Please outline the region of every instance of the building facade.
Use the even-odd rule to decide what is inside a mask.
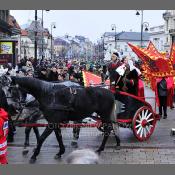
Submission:
[[[35,52],[35,43],[34,45],[35,39],[35,32],[34,25],[35,27],[35,23],[34,21],[26,28],[21,30],[21,34],[19,35],[18,36],[18,55],[19,59],[26,58],[34,58]],[[42,58],[42,53],[44,58],[50,58],[51,56],[51,38],[53,41],[53,38],[49,32],[50,31],[46,28],[43,28],[39,20],[37,23],[37,58],[40,59]],[[43,54],[42,51],[42,44],[43,46]]]
[[[54,45],[55,55],[59,58],[80,59],[92,59],[93,57],[93,43],[87,38],[83,36],[77,36],[73,37],[68,35],[66,35],[62,37],[57,37],[54,41]]]
[[[121,57],[126,56],[130,56],[135,58],[136,60],[137,58],[137,57],[130,48],[127,43],[130,42],[133,44],[138,45],[140,46],[141,40],[141,33],[139,32],[123,32],[125,31],[118,33],[115,34],[115,32],[108,32],[104,33],[100,41],[99,39],[97,46],[97,50],[100,52],[97,54],[101,59],[110,60],[112,52],[114,52],[114,51],[119,53]],[[146,47],[149,41],[149,33],[144,32],[143,34],[142,43],[143,47]],[[116,43],[115,40],[115,36],[116,38]]]
[[[165,49],[168,50],[169,50],[172,43],[175,42],[175,10],[166,10],[166,11],[163,15],[163,17],[165,21],[165,28],[166,42]]]
[[[155,26],[150,28],[150,41],[152,41],[155,46],[160,52],[164,52],[167,48],[167,37],[165,31],[165,25],[161,25],[159,26]]]

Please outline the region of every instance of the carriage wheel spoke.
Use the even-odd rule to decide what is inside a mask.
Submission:
[[[141,117],[142,115],[142,119],[144,119],[144,114],[145,116],[144,111],[143,109],[142,113]]]
[[[143,128],[144,134],[145,139],[146,137],[146,130],[147,129]]]
[[[155,120],[152,118],[148,120],[146,121],[148,122]]]
[[[153,114],[151,113],[145,118],[147,119]]]
[[[139,113],[139,120],[141,120],[141,115]]]
[[[149,109],[147,109],[144,116],[145,120],[147,118],[148,110]]]
[[[141,123],[141,121],[140,120],[136,120],[136,122]]]
[[[141,128],[141,132],[140,137],[142,137],[143,133],[143,128]]]
[[[141,125],[137,132],[137,134],[139,134],[142,128],[142,127]]]
[[[148,126],[146,126],[146,131],[147,129],[149,135],[150,131],[150,130]]]
[[[141,126],[141,124],[139,124],[135,127],[137,128]]]

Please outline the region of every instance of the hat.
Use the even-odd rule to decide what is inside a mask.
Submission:
[[[118,52],[113,52],[113,54],[117,56],[118,58],[119,56]]]

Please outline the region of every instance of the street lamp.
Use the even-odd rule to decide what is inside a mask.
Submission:
[[[112,30],[114,30],[115,32],[115,49],[117,49],[117,40],[116,36],[117,38],[116,32],[116,25],[114,24],[111,25]]]
[[[34,60],[34,66],[36,69],[37,63],[37,17],[38,19],[37,14],[37,10],[35,10],[35,45],[34,43],[35,49],[35,53],[34,57],[35,55]]]
[[[44,10],[42,10],[42,23],[41,21],[42,27],[42,61],[44,58],[44,49],[43,44],[44,46],[43,39],[43,34],[44,26],[43,22],[44,24],[43,15]],[[47,12],[51,10],[45,10]]]
[[[143,22],[143,10],[141,10],[141,44],[140,44],[142,48],[143,46],[142,44],[143,40],[143,29],[145,26],[145,31],[148,31],[149,23],[147,22]],[[140,14],[139,10],[138,12],[137,10],[136,15],[139,16]]]
[[[55,29],[56,28],[55,23],[52,23],[51,25],[51,59],[52,61],[53,50],[53,46],[52,46],[53,44],[52,41],[53,43],[52,39],[53,41],[52,30],[53,29]]]

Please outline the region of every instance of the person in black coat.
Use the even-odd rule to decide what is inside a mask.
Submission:
[[[162,109],[163,107],[164,117],[162,118],[166,119],[167,117],[167,96],[168,92],[167,87],[167,83],[165,79],[166,78],[162,78],[162,80],[158,83],[157,84],[158,96],[160,105],[159,108],[159,115],[163,116],[162,115]]]
[[[57,68],[52,68],[49,75],[48,80],[49,81],[57,81],[58,79],[58,73],[56,69]]]

